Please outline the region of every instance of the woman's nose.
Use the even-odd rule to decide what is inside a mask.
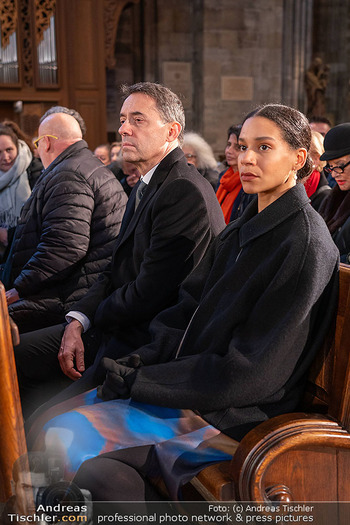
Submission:
[[[250,149],[246,149],[245,151],[241,151],[239,155],[239,158],[242,164],[250,164],[255,163],[255,157],[254,152]]]

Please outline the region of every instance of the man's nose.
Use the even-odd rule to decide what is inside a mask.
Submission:
[[[120,126],[118,131],[120,135],[126,134],[130,134],[131,133],[131,129],[129,124],[127,120],[125,120]]]

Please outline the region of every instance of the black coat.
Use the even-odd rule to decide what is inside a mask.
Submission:
[[[225,225],[221,209],[211,186],[192,165],[188,165],[181,149],[177,147],[162,160],[153,175],[135,212],[134,213],[136,186],[130,195],[120,233],[115,247],[111,264],[85,296],[72,308],[83,313],[100,329],[115,335],[134,347],[144,343],[148,338],[148,324],[156,314],[176,301],[180,284],[200,261],[214,237],[223,230]]]
[[[110,260],[114,244],[119,231],[127,200],[126,196],[119,183],[111,172],[89,150],[86,142],[82,140],[70,146],[55,159],[41,175],[22,211],[14,242],[12,264],[12,281],[9,287],[15,287],[23,300],[12,304],[9,311],[16,322],[21,326],[28,319],[32,329],[64,320],[64,314],[91,286]]]
[[[350,265],[350,215],[342,226],[337,229],[337,231],[332,234],[332,237],[339,250],[340,254],[340,261]]]
[[[333,240],[338,248],[340,253],[340,261],[345,263],[350,264],[350,190],[342,191],[337,184],[328,194],[326,198],[322,202],[318,211],[325,220],[328,227],[331,233]]]
[[[302,393],[306,373],[325,334],[336,304],[339,255],[323,220],[310,205],[304,187],[297,185],[261,212],[257,214],[257,200],[252,202],[241,217],[229,225],[217,239],[202,262],[183,284],[178,304],[158,315],[150,326],[153,342],[137,351],[145,365],[137,370],[131,390],[131,398],[146,403],[198,411],[209,422],[224,432],[238,439],[254,425],[272,416],[295,409]]]

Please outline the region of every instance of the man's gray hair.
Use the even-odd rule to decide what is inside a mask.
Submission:
[[[123,101],[132,94],[135,93],[140,93],[145,94],[154,99],[158,110],[165,123],[169,123],[175,121],[181,125],[181,131],[178,138],[180,145],[182,144],[185,125],[185,115],[183,105],[178,96],[168,88],[160,84],[148,82],[141,82],[130,86],[126,85],[121,85],[121,91],[123,95]]]
[[[45,112],[45,114],[41,117],[40,122],[40,124],[50,115],[57,113],[62,113],[67,114],[75,118],[79,125],[83,136],[85,135],[87,130],[85,122],[81,116],[76,110],[67,108],[68,107],[60,106],[54,106]]]

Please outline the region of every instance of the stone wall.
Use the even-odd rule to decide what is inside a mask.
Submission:
[[[333,124],[336,124],[350,120],[350,105],[349,90],[350,86],[349,82],[350,76],[350,0],[317,0],[314,4],[313,47],[313,54],[322,58],[324,62],[330,66],[329,81],[326,92],[326,101],[327,115]]]
[[[226,142],[226,130],[230,125],[240,123],[244,115],[260,103],[281,100],[281,71],[282,49],[283,2],[279,0],[266,0],[259,2],[252,0],[243,2],[227,0],[206,0],[204,14],[203,64],[204,114],[202,133],[218,153]]]
[[[116,49],[116,69],[108,74],[108,130],[118,121],[120,102],[117,90],[120,83],[146,80],[164,82],[181,97],[185,106],[187,129],[201,133],[212,146],[217,156],[222,156],[226,141],[226,131],[229,126],[240,122],[243,116],[257,105],[266,102],[280,102],[293,105],[306,112],[305,72],[315,54],[320,54],[330,66],[330,78],[327,90],[327,112],[334,121],[349,120],[349,102],[350,0],[247,0],[243,2],[236,0],[140,0],[138,4],[129,5],[123,12],[118,30]]]
[[[283,0],[247,0],[243,3],[237,0],[168,0],[167,2],[157,1],[158,69],[159,80],[165,83],[184,96],[187,128],[200,132],[211,145],[217,154],[222,154],[226,141],[226,132],[229,126],[240,122],[245,113],[263,101],[281,101],[281,71],[283,36]]]

